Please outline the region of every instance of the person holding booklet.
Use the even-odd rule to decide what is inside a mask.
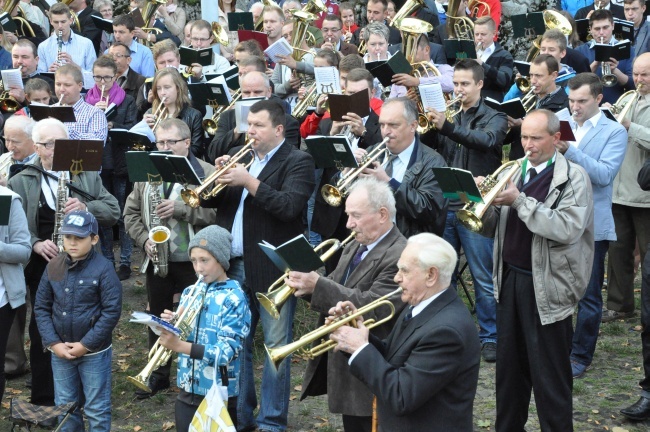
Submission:
[[[595,60],[595,48],[597,44],[613,46],[619,42],[613,36],[614,26],[614,22],[612,14],[609,10],[601,9],[593,12],[589,17],[590,31],[593,40],[588,43],[582,45],[576,49],[585,56],[590,63],[591,71],[596,74],[602,79],[602,73],[603,65],[601,61]],[[621,95],[626,91],[634,88],[632,76],[632,66],[634,58],[634,51],[632,51],[629,58],[618,60],[612,57],[608,62],[611,73],[615,78],[615,82],[613,86],[605,86],[603,89],[603,96],[602,103],[607,102],[614,104]]]
[[[124,220],[127,231],[136,246],[143,249],[147,257],[151,258],[156,248],[149,238],[149,231],[153,226],[152,218],[157,216],[163,225],[170,229],[171,235],[167,245],[157,245],[159,257],[168,260],[168,271],[166,276],[155,274],[151,261],[142,268],[146,276],[145,283],[151,315],[158,316],[166,310],[174,310],[173,296],[196,281],[195,272],[188,256],[188,246],[195,233],[204,227],[215,223],[216,215],[214,210],[201,208],[195,209],[185,204],[180,195],[183,185],[176,183],[155,184],[142,182],[137,182],[127,199],[124,210]],[[171,151],[173,155],[185,157],[201,180],[213,173],[215,167],[198,159],[190,151],[191,143],[191,132],[186,123],[177,118],[168,118],[161,121],[156,130],[156,146],[159,151]],[[151,392],[136,390],[136,398],[145,399],[162,390],[169,388],[170,362],[152,373],[149,384]],[[152,346],[158,337],[150,330],[148,336],[148,347]],[[160,195],[160,203],[152,202],[156,192]]]
[[[298,47],[293,47],[294,49],[299,49],[302,54],[301,61],[302,65],[310,65],[312,71],[308,78],[302,79],[299,74],[305,76],[303,72],[298,71],[296,60],[293,58],[293,54],[289,55],[278,55],[278,61],[275,66],[271,81],[273,82],[275,93],[280,97],[288,101],[293,109],[297,102],[297,93],[301,85],[305,85],[307,80],[311,82],[313,78],[314,55],[310,50],[304,38]],[[282,35],[290,46],[291,45],[293,32],[295,26],[294,21],[286,21],[282,29]]]
[[[190,48],[197,50],[209,48],[216,43],[212,30],[211,24],[204,20],[198,20],[192,23],[190,40],[192,44]],[[221,55],[213,52],[213,60],[211,65],[204,67],[197,63],[192,63],[189,71],[195,76],[200,77],[201,81],[205,81],[205,73],[222,73],[226,71],[231,67],[229,61]]]
[[[178,363],[177,382],[180,392],[176,400],[175,413],[176,430],[187,432],[195,412],[214,383],[213,377],[217,379],[218,385],[227,387],[227,402],[228,412],[235,426],[237,425],[237,405],[239,389],[238,383],[240,364],[239,354],[250,331],[251,315],[245,293],[237,281],[228,278],[227,273],[230,267],[230,245],[233,238],[228,231],[216,224],[200,230],[189,243],[188,253],[196,275],[203,279],[186,288],[181,296],[178,314],[188,307],[197,307],[189,302],[191,289],[199,289],[202,293],[200,299],[202,307],[189,336],[184,341],[171,332],[163,330],[159,339],[161,346],[178,353]],[[172,310],[167,309],[160,316],[169,322],[175,315]]]

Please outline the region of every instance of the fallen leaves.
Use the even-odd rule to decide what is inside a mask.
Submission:
[[[163,423],[162,428],[163,431],[171,430],[171,429],[175,428],[175,423],[170,421]]]

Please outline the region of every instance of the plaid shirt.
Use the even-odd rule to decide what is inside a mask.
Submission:
[[[66,122],[65,124],[69,132],[70,139],[100,139],[106,141],[108,129],[107,122],[104,112],[94,106],[87,103],[81,97],[73,106],[74,113],[76,117],[77,122]]]

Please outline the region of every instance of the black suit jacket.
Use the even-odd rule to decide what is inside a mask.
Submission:
[[[394,225],[383,239],[372,249],[349,275],[345,283],[341,283],[348,271],[348,268],[359,248],[359,243],[353,242],[346,247],[334,271],[326,277],[319,278],[310,301],[312,309],[321,312],[316,326],[323,325],[329,309],[340,301],[349,300],[357,307],[363,306],[397,289],[394,277],[397,271],[397,262],[406,245],[406,239]],[[308,396],[327,394],[330,412],[356,416],[371,416],[373,394],[357,379],[351,375],[347,364],[348,356],[342,353],[331,352],[326,355],[316,357],[308,363],[303,382],[301,400]],[[388,337],[396,318],[370,331],[379,338]],[[388,308],[378,308],[364,316],[364,320],[374,318],[378,321],[386,316]],[[396,308],[396,316],[406,306],[398,296],[390,299]]]
[[[129,67],[124,84],[122,87],[125,91],[125,92],[136,100],[138,92],[143,85],[146,78],[139,74]]]
[[[379,430],[383,432],[404,431],[425,431],[430,432],[473,431],[473,403],[477,386],[480,357],[480,345],[476,327],[467,308],[458,296],[454,289],[448,288],[421,312],[404,324],[403,319],[409,309],[403,311],[388,338],[382,341],[371,335],[370,344],[360,351],[350,366],[351,373],[364,383],[377,398],[377,406]]]
[[[350,43],[347,43],[343,41],[341,41],[339,53],[343,56],[345,56],[351,54],[358,54],[358,50],[357,46]]]
[[[485,76],[484,82],[481,91],[481,98],[489,97],[502,102],[504,96],[511,86],[514,62],[512,55],[506,50],[502,48],[500,44],[495,42],[495,50],[482,65],[484,70]]]
[[[445,52],[443,46],[432,42],[429,43],[430,51],[430,57],[434,64],[446,64],[447,62]],[[394,54],[402,49],[402,44],[400,43],[389,47],[389,53]]]
[[[320,184],[317,189],[311,230],[320,234],[325,238],[330,238],[335,235],[337,228],[345,224],[341,219],[344,215],[344,204],[338,207],[331,206],[324,201],[320,192],[321,189],[324,185],[332,182],[332,177],[339,172],[336,168],[328,168],[323,171]],[[378,122],[379,116],[372,110],[365,125],[367,130],[366,136],[359,143],[359,148],[366,148],[382,141],[381,131]],[[317,130],[316,135],[320,135],[329,136],[332,125],[331,117],[321,121]],[[342,236],[345,231],[338,233]]]
[[[610,9],[609,9],[612,14],[614,18],[625,20],[624,8],[611,2],[610,3]],[[593,2],[591,5],[582,8],[577,11],[574,17],[575,20],[582,19],[586,19],[589,12],[595,10]]]
[[[247,284],[253,292],[266,292],[271,284],[281,276],[281,271],[275,266],[258,245],[262,240],[277,246],[303,233],[302,213],[314,187],[314,163],[312,157],[307,153],[297,149],[285,141],[256,178],[261,182],[255,196],[249,194],[244,201],[243,214],[243,236],[244,262]],[[203,207],[218,208],[217,217],[217,224],[232,232],[233,223],[243,192],[243,187],[226,187],[215,199],[200,202]],[[235,148],[230,153],[234,154],[240,148]]]
[[[590,64],[587,58],[580,52],[574,49],[567,47],[565,56],[561,62],[569,66],[575,70],[576,74],[584,72],[591,72]]]
[[[95,49],[96,54],[100,52],[100,46],[101,42],[102,30],[97,28],[91,16],[95,16],[101,18],[101,14],[88,6],[82,11],[77,14],[81,28],[80,34],[85,37],[91,40]]]

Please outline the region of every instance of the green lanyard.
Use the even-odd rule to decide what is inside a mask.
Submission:
[[[525,158],[522,164],[522,177],[521,182],[522,180],[522,186],[525,182],[525,178],[527,173],[527,166],[528,160],[529,159]],[[553,162],[553,157],[549,159],[546,164],[546,167],[550,166]]]

